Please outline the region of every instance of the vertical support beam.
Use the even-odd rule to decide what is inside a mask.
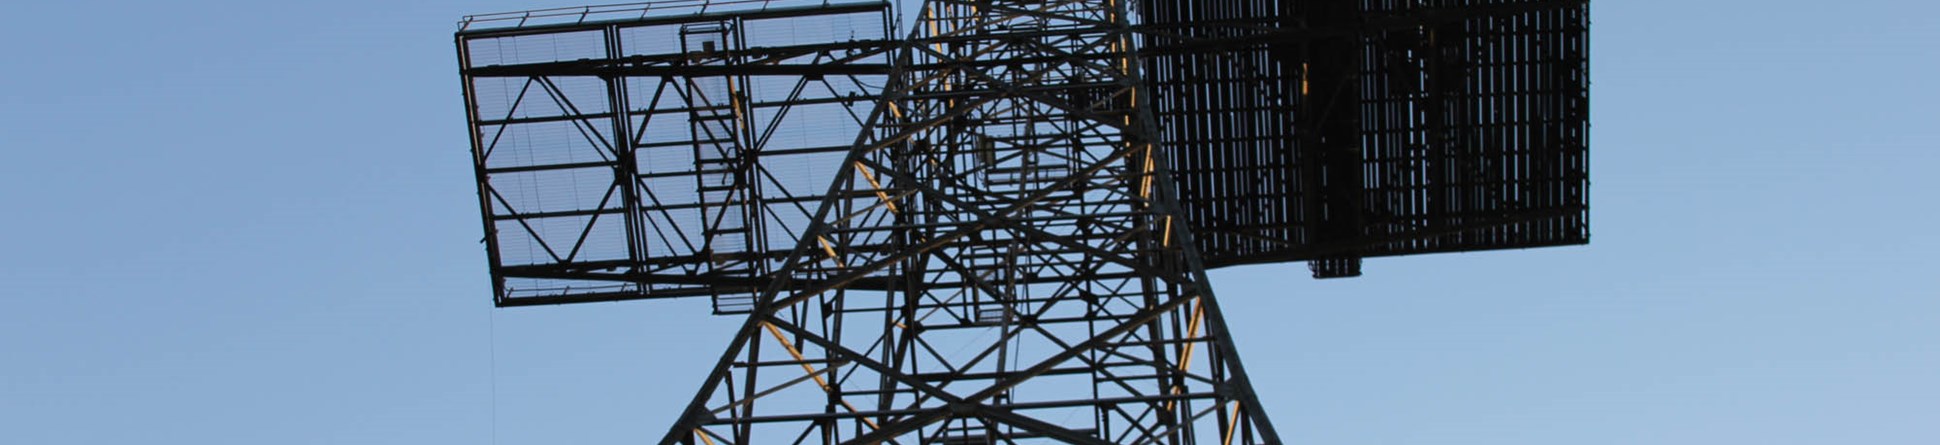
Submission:
[[[627,76],[602,76],[607,88],[609,110],[611,114],[612,142],[615,154],[614,187],[619,187],[624,213],[620,215],[624,224],[629,264],[640,264],[653,253],[648,250],[646,216],[641,210],[638,184],[636,179],[639,175],[634,125],[629,114],[632,110]],[[618,60],[626,55],[620,28],[616,25],[608,25],[602,29],[607,59]],[[648,292],[649,286],[644,277],[635,277],[633,284],[642,295]]]
[[[1329,31],[1320,34],[1306,45],[1302,105],[1297,119],[1306,238],[1309,244],[1347,244],[1356,242],[1361,238],[1364,180],[1360,142],[1360,113],[1362,54],[1365,48],[1357,24],[1361,21],[1359,2],[1337,1],[1305,2],[1291,17],[1305,21],[1308,28],[1325,23]],[[1316,279],[1360,276],[1360,256],[1353,251],[1311,261],[1310,266]]]
[[[503,264],[494,217],[495,213],[490,191],[486,145],[479,124],[478,99],[474,77],[468,74],[472,67],[470,48],[464,34],[460,32],[454,36],[460,70],[468,125],[468,135],[470,140],[477,190],[483,225],[483,240],[487,247],[488,260],[492,276],[494,299],[495,304],[504,304],[507,295],[505,279],[501,272]]]

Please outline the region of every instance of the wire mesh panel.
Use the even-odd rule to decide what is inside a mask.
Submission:
[[[819,1],[674,1],[467,17],[457,34],[498,305],[518,305],[642,298],[713,295],[721,312],[744,310],[752,301],[746,296],[794,245],[872,106],[888,70],[889,3],[880,1],[831,4]]]
[[[1360,257],[1587,243],[1588,9],[1585,0],[1370,0],[1355,2],[1240,0],[1177,2],[1149,0],[1140,3],[1147,44],[1146,65],[1163,139],[1176,147],[1171,161],[1184,208],[1208,263],[1215,266],[1316,259],[1316,276],[1356,276]]]
[[[1371,23],[1422,21],[1420,26],[1379,28],[1364,37],[1367,47],[1361,78],[1362,151],[1366,164],[1368,224],[1365,255],[1383,255],[1578,244],[1588,241],[1588,16],[1587,1],[1365,1]]]
[[[1197,2],[1145,1],[1143,11],[1151,54],[1145,61],[1156,116],[1165,142],[1173,147],[1171,166],[1202,254],[1216,264],[1223,258],[1278,250],[1287,243],[1303,242],[1295,165],[1295,118],[1302,98],[1299,54],[1257,43],[1205,44],[1267,38],[1265,31],[1278,28],[1289,13],[1290,4],[1276,0]]]

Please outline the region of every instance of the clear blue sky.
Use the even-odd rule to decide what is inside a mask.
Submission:
[[[641,443],[657,439],[727,340],[736,320],[706,317],[703,300],[495,310],[491,308],[450,32],[462,14],[570,5],[554,0],[495,0],[471,2],[13,2],[0,31],[0,342],[0,444],[198,443],[209,444]],[[1366,278],[1315,283],[1299,264],[1224,270],[1213,275],[1258,388],[1291,444],[1940,444],[1940,209],[1940,81],[1940,6],[1920,1],[1597,0],[1594,13],[1593,246],[1369,261]]]

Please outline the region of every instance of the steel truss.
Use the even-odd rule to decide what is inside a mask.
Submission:
[[[1142,80],[1175,183],[1175,197],[1206,267],[1311,260],[1316,277],[1355,276],[1362,257],[1570,245],[1588,242],[1588,0],[1448,0],[1422,1],[1136,0]],[[838,172],[886,81],[898,47],[890,3],[882,0],[672,0],[467,17],[457,34],[498,306],[713,296],[716,314],[744,314],[789,256]],[[1053,55],[994,50],[961,60],[911,59],[904,73],[933,71],[943,62],[1000,73]],[[1032,152],[991,169],[993,184],[1010,188],[1057,166],[1047,154]],[[1085,82],[1029,85],[1081,105],[1102,86]],[[846,282],[846,289],[887,290],[895,285],[876,276]],[[1047,39],[1057,32],[1027,27],[1001,30],[1008,38]],[[1109,51],[1054,55],[1089,62],[1123,56]],[[935,39],[958,47],[989,32]],[[846,190],[862,199],[875,192]]]
[[[686,2],[615,6],[589,13],[619,20],[576,20],[525,26],[527,12],[468,20],[458,39],[474,140],[474,151],[498,306],[512,306],[712,295],[717,313],[743,313],[752,307],[752,297],[796,242],[869,112],[890,69],[889,2],[864,0],[837,4],[799,1],[771,8],[767,2]],[[645,10],[672,11],[669,16],[641,17]],[[492,27],[510,19],[520,26]]]
[[[1316,277],[1357,276],[1362,257],[1587,243],[1587,0],[1286,1],[1268,0],[929,0],[901,38],[886,0],[673,0],[468,17],[457,36],[497,305],[510,306],[711,295],[715,313],[748,317],[662,444],[1282,443],[1250,386],[1205,275],[1206,267],[1308,260]]]
[[[929,1],[919,13],[877,106],[799,243],[760,293],[746,322],[663,444],[884,443],[908,444],[1063,443],[1280,444],[1248,382],[1180,212],[1139,73],[1128,6],[1120,0],[1060,1]]]

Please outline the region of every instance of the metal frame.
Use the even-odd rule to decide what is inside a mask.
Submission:
[[[473,150],[498,305],[511,306],[712,295],[720,313],[746,312],[756,291],[803,231],[825,185],[888,76],[891,26],[888,2],[737,2],[714,6],[689,1],[585,8],[468,18],[457,38],[474,142]],[[500,85],[495,104],[481,104],[480,85]],[[682,14],[613,20],[587,18],[671,11]],[[822,39],[786,35],[791,27],[823,32]],[[711,42],[690,41],[701,28],[718,29]],[[825,133],[815,138],[777,137],[789,131]],[[535,24],[527,16],[555,19]]]
[[[1205,274],[1209,267],[1305,260],[1320,278],[1359,276],[1362,257],[1587,243],[1587,0],[1400,1],[928,0],[900,40],[889,3],[797,0],[679,0],[467,17],[457,38],[496,298],[500,307],[710,295],[716,314],[746,314],[745,323],[662,444],[1282,443],[1248,380]],[[799,26],[820,37],[777,39],[761,31]],[[859,36],[831,26],[870,22]]]
[[[1175,1],[1143,0],[1146,62],[1166,143],[1177,147],[1172,163],[1188,219],[1194,223],[1210,267],[1309,260],[1317,277],[1358,276],[1361,257],[1570,245],[1588,243],[1588,2],[1584,0],[1370,0],[1357,2],[1252,0]]]
[[[1149,75],[1144,84],[1174,176],[1183,210],[1209,267],[1311,260],[1317,277],[1357,276],[1361,257],[1583,244],[1588,241],[1587,1],[1409,2],[1373,1],[1328,9],[1332,3],[1229,0],[1186,2],[1139,0],[1133,17],[1138,58]],[[848,142],[838,135],[813,145],[773,140],[774,128],[821,127],[832,133],[858,131],[890,69],[892,15],[887,2],[832,3],[800,0],[632,4],[470,17],[457,37],[473,132],[498,304],[505,306],[713,295],[720,313],[743,313],[801,233]],[[875,33],[856,36],[741,42],[710,52],[676,47],[647,52],[626,41],[631,32],[715,23],[787,24],[861,15],[873,17]],[[735,133],[734,154],[719,165],[640,170],[641,157],[707,138],[653,133],[653,129],[699,119],[688,87],[664,88],[698,81],[747,86],[768,83],[765,93],[740,92],[717,117],[744,117],[717,130]],[[608,168],[642,179],[607,201],[543,212],[493,195],[496,179],[553,168]],[[574,129],[613,154],[594,161],[569,163],[508,162],[491,156],[508,126],[579,119]],[[597,111],[515,119],[497,109],[480,115],[478,82],[496,79],[531,80],[540,86],[499,92],[501,102],[562,101],[577,108],[627,108],[630,119],[605,123],[612,113]],[[693,183],[710,167],[737,167],[744,210],[695,217],[700,204],[686,199],[713,193],[664,185],[674,176]],[[470,46],[522,39],[589,47],[575,54],[514,60],[475,55]],[[986,69],[1031,61],[993,54],[951,62]],[[624,222],[629,240],[617,241],[618,229],[549,234],[535,226],[584,228]],[[514,236],[525,231],[557,255],[506,256],[533,242]],[[572,247],[628,246],[628,254],[589,259]],[[735,230],[746,230],[736,249],[714,249],[713,239]],[[813,172],[776,172],[803,161],[822,167]],[[642,138],[611,138],[622,125]],[[851,285],[881,289],[891,284],[866,280]],[[1103,58],[1106,54],[1071,54],[1058,57]],[[1044,37],[1044,30],[1012,34]]]
[[[1155,128],[1144,102],[1128,8],[1123,2],[1104,1],[929,3],[920,14],[892,83],[814,220],[818,222],[791,255],[688,410],[661,443],[1007,443],[1045,439],[1069,443],[1279,443],[1241,367],[1173,197]],[[891,288],[865,291],[849,285],[867,278],[893,284]]]

